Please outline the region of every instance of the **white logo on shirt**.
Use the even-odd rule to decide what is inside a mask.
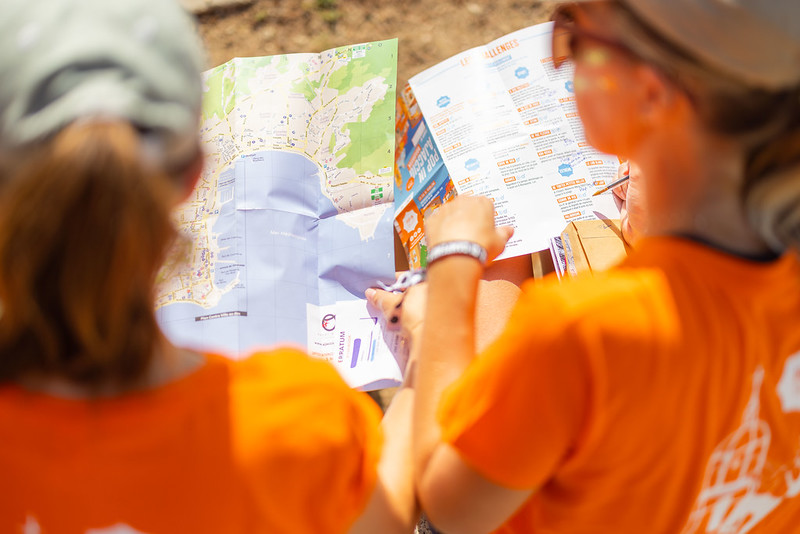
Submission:
[[[788,358],[785,363],[783,373],[779,382],[776,390],[781,402],[782,408],[785,413],[800,411],[800,352],[798,352]]]
[[[128,525],[122,523],[118,523],[109,527],[87,530],[85,534],[146,534],[133,528]],[[23,534],[41,534],[41,528],[36,518],[31,516],[27,516],[22,531]]]
[[[708,461],[701,490],[682,534],[705,533],[730,534],[746,534],[776,508],[783,500],[792,498],[800,494],[800,447],[796,452],[792,465],[776,465],[775,461],[766,462],[771,440],[771,430],[767,422],[760,418],[760,392],[764,375],[763,367],[758,367],[753,374],[751,395],[743,414],[740,426],[729,435],[715,448]],[[787,359],[782,377],[777,387],[784,411],[798,411],[800,407],[800,391],[797,373],[800,368],[800,352]],[[782,491],[777,495],[763,488],[765,480],[773,488],[780,487]]]
[[[40,534],[41,528],[36,518],[27,515],[25,524],[23,525],[22,532],[24,534]]]
[[[112,526],[104,528],[96,529],[90,529],[86,531],[86,534],[145,534],[125,524],[119,523]]]

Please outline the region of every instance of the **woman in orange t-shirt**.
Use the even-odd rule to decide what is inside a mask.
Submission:
[[[562,281],[547,279],[526,285],[504,333],[476,358],[473,329],[476,289],[485,261],[501,252],[511,229],[495,228],[491,200],[466,196],[442,207],[426,225],[429,253],[427,302],[423,326],[409,296],[402,307],[402,322],[418,344],[414,435],[417,492],[430,521],[449,532],[568,533],[796,533],[800,524],[800,68],[800,3],[795,1],[703,0],[627,0],[564,3],[554,12],[553,63],[557,69],[569,58],[574,64],[574,91],[587,138],[597,149],[636,161],[639,170],[628,181],[624,227],[636,250],[617,267],[598,275]],[[372,290],[369,296],[389,313],[395,309],[397,297]]]
[[[351,390],[330,365],[289,349],[258,354],[239,362],[175,347],[161,335],[153,313],[154,279],[176,234],[169,211],[192,191],[202,164],[197,128],[200,106],[200,51],[191,19],[171,0],[4,0],[0,13],[0,277],[0,479],[0,533],[277,533],[408,532],[413,526],[414,503],[403,430],[406,393],[394,402],[382,431],[380,410],[365,394]]]

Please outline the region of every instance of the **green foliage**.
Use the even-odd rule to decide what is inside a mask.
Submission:
[[[257,26],[265,23],[269,16],[269,12],[265,9],[257,11],[254,15],[253,20],[253,24]]]
[[[337,157],[344,152],[345,158],[337,164],[340,168],[351,167],[359,174],[363,174],[368,170],[376,169],[384,165],[387,160],[391,162],[391,157],[387,156],[386,149],[393,141],[393,135],[371,134],[375,132],[382,132],[387,130],[386,124],[394,124],[395,101],[391,98],[385,98],[375,104],[368,120],[361,122],[347,123],[344,128],[348,130],[352,143],[342,152],[337,153]]]
[[[333,9],[325,10],[320,13],[321,18],[327,23],[331,25],[335,24],[342,16],[342,14],[339,10]]]

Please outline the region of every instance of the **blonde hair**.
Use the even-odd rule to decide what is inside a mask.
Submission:
[[[153,310],[153,279],[176,232],[169,216],[177,180],[143,161],[139,133],[126,122],[94,122],[69,125],[48,142],[14,155],[14,163],[3,165],[0,186],[0,353],[0,381],[15,380],[28,373],[60,376],[87,387],[111,381],[124,384],[139,378],[151,360],[159,334]]]

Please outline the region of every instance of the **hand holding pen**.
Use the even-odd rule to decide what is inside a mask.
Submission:
[[[390,325],[394,325],[398,323],[402,314],[401,310],[406,292],[411,287],[426,281],[427,272],[425,268],[413,269],[400,273],[393,284],[388,285],[378,280],[378,285],[382,291],[389,295],[383,296],[377,292],[375,287],[367,290],[366,295],[369,301],[374,305],[383,311]],[[387,305],[382,301],[388,298],[391,299],[392,304]]]
[[[619,166],[618,174],[619,178],[596,192],[593,196],[609,190],[613,191],[615,201],[620,211],[620,217],[621,229],[624,240],[630,245],[634,245],[646,229],[646,211],[639,183],[641,178],[639,170],[635,163],[626,162]]]
[[[592,195],[594,197],[613,189],[618,186],[628,181],[630,177],[629,171],[625,171],[627,172],[620,178],[613,181],[609,184],[602,188],[594,192]],[[627,165],[626,163],[622,165]]]
[[[390,329],[403,331],[409,336],[421,326],[424,317],[427,288],[425,282],[425,269],[413,270],[402,273],[394,284],[388,285],[378,282],[382,288],[370,288],[366,290],[365,295],[370,304],[379,310],[383,315]]]

